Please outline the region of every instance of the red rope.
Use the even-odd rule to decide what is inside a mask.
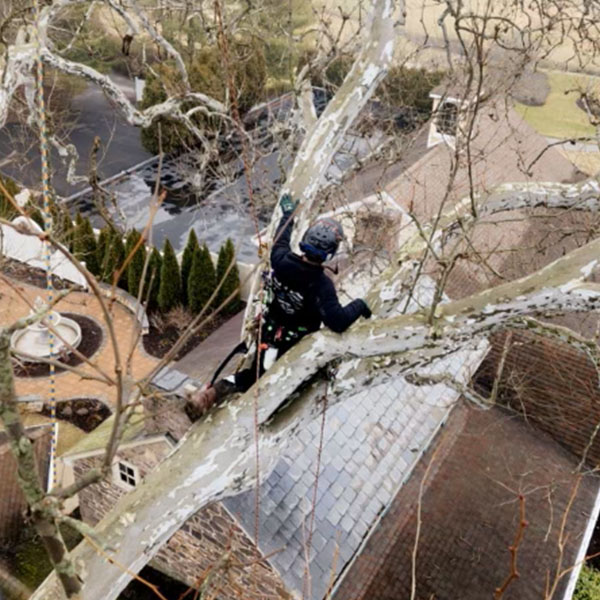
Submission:
[[[317,457],[315,479],[312,502],[311,512],[308,532],[308,536],[306,544],[306,564],[304,577],[302,598],[305,599],[310,578],[310,555],[312,540],[317,499],[319,476],[322,453],[324,442],[324,434],[326,419],[326,413],[328,405],[327,387],[323,399],[323,408]]]

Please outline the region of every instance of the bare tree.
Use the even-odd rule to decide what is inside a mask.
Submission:
[[[599,184],[594,178],[577,183],[511,182],[485,189],[476,180],[473,140],[478,116],[488,107],[486,86],[496,84],[503,99],[524,67],[548,56],[567,40],[582,38],[596,52],[593,16],[555,12],[550,3],[540,3],[534,16],[513,3],[488,4],[476,15],[461,3],[439,3],[443,54],[461,94],[455,121],[460,133],[449,153],[451,165],[443,199],[430,211],[410,206],[401,246],[389,261],[376,256],[353,261],[346,283],[348,291],[367,290],[376,319],[357,325],[341,336],[324,330],[309,336],[282,357],[250,391],[195,425],[173,453],[141,485],[122,499],[94,530],[66,518],[61,513],[61,500],[106,475],[123,427],[159,367],[140,380],[134,380],[115,347],[115,374],[99,373],[119,388],[115,426],[102,468],[73,487],[44,494],[35,483],[35,471],[16,409],[7,337],[18,324],[0,330],[0,365],[3,394],[0,415],[8,425],[16,452],[40,531],[44,531],[56,570],[34,594],[33,599],[80,597],[90,600],[114,598],[190,516],[209,503],[246,490],[267,476],[287,443],[320,412],[318,401],[325,387],[330,404],[341,402],[359,388],[401,377],[425,377],[427,368],[460,351],[476,350],[492,333],[504,328],[533,328],[562,338],[594,355],[596,345],[533,320],[557,314],[597,310],[600,290],[589,278],[596,264],[600,244],[589,226],[574,250],[515,281],[501,281],[484,249],[478,247],[474,231],[491,216],[514,215],[540,208],[555,211],[598,213]],[[12,29],[12,38],[4,43],[3,76],[0,88],[0,125],[4,124],[17,91],[31,84],[37,52],[52,69],[88,80],[101,87],[129,123],[143,127],[166,115],[184,125],[201,144],[209,145],[206,136],[192,118],[197,111],[239,127],[231,85],[226,103],[190,88],[187,65],[177,44],[167,39],[152,17],[135,1],[105,3],[126,23],[129,36],[142,36],[177,65],[180,88],[165,100],[142,111],[133,105],[107,75],[65,58],[52,43],[51,31],[60,12],[84,2],[57,0],[43,6],[35,23],[6,20]],[[405,18],[405,5],[387,0],[376,0],[353,65],[320,118],[312,110],[308,67],[298,79],[298,128],[305,133],[282,191],[302,200],[296,212],[298,234],[318,212],[327,190],[325,176],[334,155],[390,67]],[[451,273],[466,258],[487,274],[493,284],[462,299],[449,301],[446,294]],[[186,23],[196,19],[217,39],[220,19],[185,1],[157,9],[157,14],[169,13]],[[56,524],[62,521],[81,529],[94,545],[83,544],[67,554]],[[246,328],[249,332],[261,297],[258,273],[248,307]],[[327,37],[327,41],[314,62],[321,66],[344,36]],[[467,168],[467,190],[456,200],[457,178],[461,167]],[[281,214],[276,207],[265,238],[271,240]],[[254,437],[256,416],[261,472],[256,472]],[[203,322],[204,314],[192,321],[179,345]],[[419,290],[433,281],[434,294],[425,300]],[[35,114],[34,96],[25,94],[31,116]],[[227,27],[243,22],[237,13],[227,23]],[[93,278],[85,272],[93,292],[97,292]],[[417,50],[400,49],[412,58]],[[533,167],[523,164],[524,174]]]

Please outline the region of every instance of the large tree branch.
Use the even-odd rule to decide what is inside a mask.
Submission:
[[[411,224],[404,234],[404,241],[392,264],[372,289],[368,297],[369,304],[380,317],[386,317],[396,313],[401,306],[405,304],[404,298],[413,288],[419,273],[419,266],[431,248],[438,252],[442,237],[460,226],[464,227],[473,223],[475,219],[472,213],[472,198],[468,196],[446,210],[440,217],[435,228],[429,224],[416,225]],[[596,179],[592,178],[579,183],[529,182],[508,183],[500,185],[484,194],[480,194],[475,197],[476,209],[478,219],[501,212],[544,207],[550,209],[560,209],[595,212],[600,212],[600,185]]]
[[[333,157],[343,143],[345,134],[378,86],[390,66],[395,45],[394,16],[396,6],[394,0],[375,0],[371,17],[365,31],[362,47],[350,71],[321,116],[308,132],[301,145],[282,193],[289,192],[293,198],[302,200],[296,212],[296,221],[293,240],[303,231],[310,218],[312,203],[323,182]],[[254,279],[246,311],[245,330],[250,329],[256,307],[254,302],[260,286],[260,272]],[[265,238],[272,242],[281,214],[280,207],[276,206]],[[404,15],[404,4],[401,0],[397,9],[400,14]]]
[[[356,390],[357,381],[351,377],[351,368],[361,368],[363,382],[372,381],[374,376],[385,378],[418,370],[503,326],[507,322],[519,316],[569,311],[594,310],[600,306],[600,287],[581,282],[596,263],[600,250],[600,239],[561,258],[537,273],[461,300],[439,305],[434,326],[430,327],[423,312],[358,324],[342,335],[323,330],[305,339],[287,353],[244,395],[195,424],[177,450],[135,490],[122,498],[98,526],[98,531],[109,547],[116,548],[114,559],[129,571],[138,571],[186,520],[206,504],[249,488],[256,482],[254,455],[254,398],[258,391],[260,401],[258,419],[260,425],[261,481],[266,477],[283,448],[314,412],[314,404],[323,368],[341,362],[343,387],[336,384],[338,402]],[[131,578],[122,568],[106,565],[104,559],[88,547],[81,545],[73,552],[77,561],[84,565],[84,600],[112,600]],[[34,600],[63,598],[52,574],[33,596]]]

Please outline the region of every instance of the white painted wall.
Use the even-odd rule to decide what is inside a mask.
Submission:
[[[43,232],[39,225],[34,221],[23,216],[19,216],[12,220],[13,227],[6,225],[0,225],[0,252],[5,256],[29,265],[44,269],[46,268],[44,243],[31,232],[37,234]],[[82,286],[87,289],[87,282],[83,276],[72,263],[60,252],[55,250],[50,253],[50,266],[52,274]]]

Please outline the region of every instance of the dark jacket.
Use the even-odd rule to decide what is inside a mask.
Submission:
[[[292,329],[302,328],[302,335],[318,330],[322,322],[333,331],[339,333],[344,331],[361,316],[365,305],[363,300],[357,299],[343,307],[339,302],[334,285],[325,272],[323,266],[308,262],[290,250],[290,238],[294,220],[285,215],[280,221],[271,255],[271,263],[273,274],[271,287],[274,295],[268,309],[268,315],[276,323]]]

